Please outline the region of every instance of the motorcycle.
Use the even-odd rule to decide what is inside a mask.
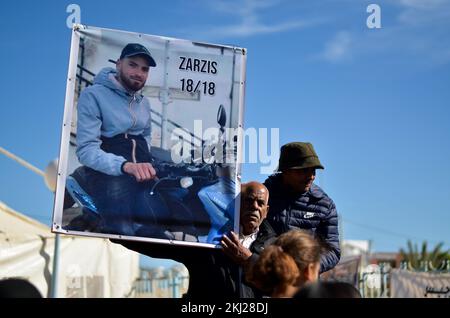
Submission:
[[[204,154],[208,153],[212,156],[225,155],[224,127],[226,123],[226,114],[224,107],[220,105],[217,116],[217,122],[220,126],[218,142],[212,145],[202,142],[201,149],[192,150],[191,157],[196,159],[195,151],[202,151],[201,161],[193,161],[189,163],[172,163],[170,151],[156,147],[152,147],[153,165],[157,173],[158,179],[153,182],[148,191],[150,197],[161,197],[165,203],[172,216],[170,222],[160,225],[164,227],[163,236],[158,238],[218,244],[223,233],[232,229],[234,222],[234,180],[223,176],[223,171],[227,169],[222,162],[204,163]],[[108,227],[92,196],[86,192],[88,179],[85,167],[82,166],[76,169],[66,180],[66,193],[64,203],[64,211],[71,211],[68,209],[78,209],[79,214],[63,227],[65,230],[109,233]],[[135,231],[135,235],[153,237],[143,232]],[[133,227],[137,229],[142,225],[137,224]]]

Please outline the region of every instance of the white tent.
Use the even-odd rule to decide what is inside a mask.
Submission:
[[[132,297],[134,293],[133,283],[139,276],[139,255],[105,239],[61,235],[59,249],[59,271],[57,291],[58,297]],[[12,277],[17,277],[26,279],[36,286],[44,297],[48,297],[50,293],[54,248],[55,236],[48,227],[13,210],[0,201],[0,279]]]

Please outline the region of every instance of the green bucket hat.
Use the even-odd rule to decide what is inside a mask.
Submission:
[[[283,171],[289,169],[300,169],[309,168],[324,169],[323,165],[321,164],[312,144],[307,142],[293,142],[282,146],[281,149],[279,161],[279,171]]]

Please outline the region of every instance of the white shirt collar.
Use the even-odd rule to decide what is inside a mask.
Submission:
[[[259,232],[259,228],[256,229],[256,231],[249,235],[246,235],[242,234],[242,225],[240,228],[239,242],[246,248],[249,249],[252,243],[256,240],[258,232]]]

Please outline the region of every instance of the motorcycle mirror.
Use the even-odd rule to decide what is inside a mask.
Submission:
[[[220,126],[220,127],[224,127],[226,123],[226,113],[225,109],[223,105],[220,105],[218,110],[217,117],[217,121]]]
[[[188,188],[193,185],[193,179],[190,177],[184,177],[182,178],[181,178],[180,182],[180,186],[185,189]]]

